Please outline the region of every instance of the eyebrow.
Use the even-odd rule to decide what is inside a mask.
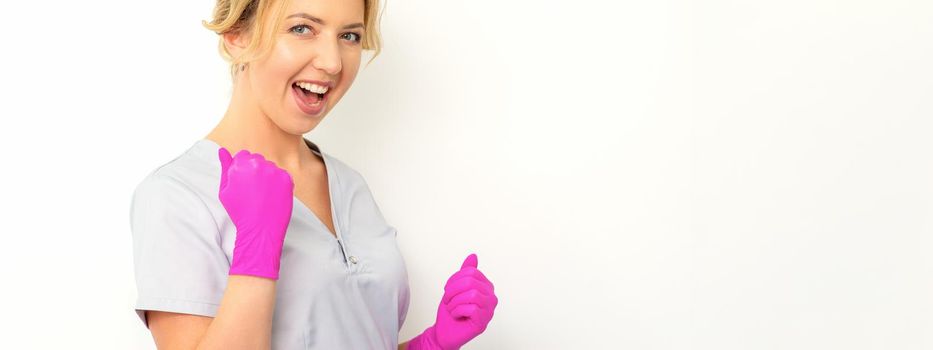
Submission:
[[[295,17],[299,17],[307,19],[325,26],[325,22],[321,19],[306,13],[296,13],[288,16],[285,18],[287,19]],[[361,23],[353,23],[355,24],[350,24],[343,27],[342,29],[363,28],[365,26]]]

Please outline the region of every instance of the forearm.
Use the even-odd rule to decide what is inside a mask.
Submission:
[[[271,349],[271,333],[273,314],[275,303],[275,291],[276,281],[271,279],[242,275],[230,275],[216,316],[211,323],[196,349]]]

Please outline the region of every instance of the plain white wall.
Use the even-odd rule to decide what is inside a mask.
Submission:
[[[350,92],[308,137],[364,174],[388,220],[396,226],[411,278],[412,304],[400,338],[407,340],[432,323],[444,282],[469,252],[477,252],[480,267],[495,284],[501,301],[490,327],[465,348],[478,349],[928,349],[933,347],[933,143],[933,21],[930,1],[615,1],[389,0],[383,21],[385,50],[359,77]],[[216,51],[216,36],[199,25],[209,17],[213,1],[20,2],[6,5],[0,71],[3,165],[0,185],[3,283],[0,289],[0,348],[153,349],[151,338],[132,311],[135,295],[128,216],[130,193],[146,173],[180,154],[217,124],[230,97],[226,68]]]

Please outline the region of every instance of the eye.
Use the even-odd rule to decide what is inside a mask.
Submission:
[[[361,36],[359,33],[351,32],[350,33],[346,33],[342,35],[344,36],[342,37],[347,38],[349,35],[350,37],[349,41],[350,40],[356,43],[360,42],[361,40]]]
[[[310,33],[313,29],[309,26],[304,24],[300,24],[292,27],[289,30],[294,33],[301,35],[303,35],[306,33]],[[295,30],[300,29],[303,28],[307,30],[308,31],[303,32],[299,32]]]

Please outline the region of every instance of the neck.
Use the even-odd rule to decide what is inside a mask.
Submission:
[[[235,89],[233,97],[222,119],[218,124],[205,138],[212,140],[229,151],[233,155],[244,149],[252,153],[258,153],[281,168],[288,170],[300,169],[314,161],[315,157],[305,143],[302,134],[294,135],[283,130],[258,108],[252,99],[246,97]]]

